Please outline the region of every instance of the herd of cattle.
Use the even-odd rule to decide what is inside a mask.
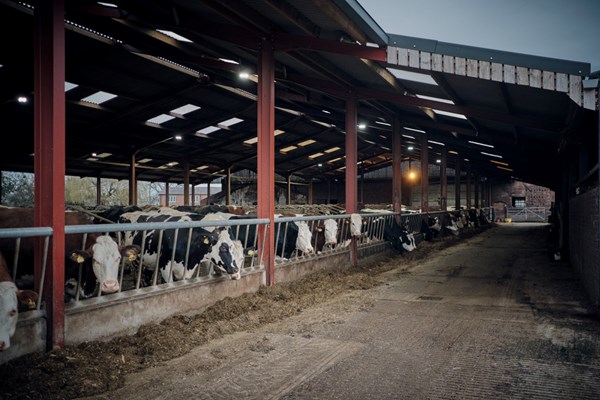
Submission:
[[[257,224],[245,224],[241,221],[254,219],[255,215],[248,215],[239,207],[216,206],[194,207],[149,207],[125,206],[93,211],[65,211],[65,225],[148,223],[164,223],[193,221],[211,222],[215,225],[181,229],[124,230],[109,234],[65,234],[65,297],[78,299],[120,291],[123,280],[118,277],[126,268],[138,277],[135,288],[197,277],[202,264],[208,262],[210,271],[238,279],[247,257],[257,250],[259,229]],[[399,252],[408,252],[416,249],[415,232],[410,232],[407,223],[398,223],[393,215],[382,216],[379,210],[361,210],[361,214],[353,214],[348,218],[331,218],[308,221],[300,220],[276,222],[274,228],[276,258],[285,260],[295,256],[318,254],[328,249],[343,248],[354,238],[364,243],[376,240],[386,240]],[[38,300],[35,291],[25,289],[24,277],[33,275],[33,249],[36,242],[31,238],[22,238],[16,251],[15,240],[2,238],[0,242],[0,351],[9,347],[10,336],[14,333],[18,311],[34,309]],[[420,235],[425,241],[448,234],[457,234],[461,227],[476,226],[489,222],[482,212],[474,210],[444,213],[441,218],[431,217],[422,220]],[[33,227],[34,211],[30,208],[0,207],[0,228]],[[240,221],[233,226],[219,221]],[[301,216],[297,215],[276,215],[280,217]],[[8,267],[18,265],[12,272]]]

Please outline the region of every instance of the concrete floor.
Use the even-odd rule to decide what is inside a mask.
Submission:
[[[387,283],[374,289],[352,292],[340,299],[255,331],[235,334],[196,349],[188,355],[156,368],[129,377],[125,388],[97,397],[104,399],[151,399],[174,398],[221,399],[600,399],[600,321],[588,310],[581,284],[565,262],[550,261],[545,248],[545,224],[503,224],[407,268],[400,256],[397,269],[386,273]]]

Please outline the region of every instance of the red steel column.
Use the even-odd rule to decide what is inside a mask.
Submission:
[[[474,177],[475,181],[474,194],[474,206],[475,208],[479,208],[480,204],[479,200],[480,192],[480,180],[479,175],[476,171]]]
[[[421,137],[421,213],[429,213],[429,206],[428,202],[429,194],[429,190],[428,161],[428,147],[427,134],[423,133]]]
[[[167,178],[165,185],[165,202],[164,206],[168,206],[169,205],[169,201],[170,193],[169,194],[170,185],[169,181]]]
[[[440,207],[442,211],[447,211],[447,154],[446,149],[441,149],[441,157],[440,178],[441,184],[440,191]]]
[[[101,205],[101,194],[102,192],[101,179],[102,178],[98,177],[96,179],[96,203],[97,205]]]
[[[190,204],[190,172],[189,163],[185,162],[183,166],[184,167],[183,176],[183,204],[187,206]]]
[[[48,319],[47,328],[47,349],[64,348],[64,292],[65,260],[65,237],[64,233],[65,213],[65,99],[64,91],[65,63],[64,4],[62,0],[37,2],[34,14],[35,25],[34,42],[34,143],[35,201],[34,218],[36,226],[49,226],[53,228],[53,238],[50,243],[50,251],[44,287],[44,297]],[[39,278],[41,274],[42,244],[40,240],[36,250],[35,277]]]
[[[207,191],[206,204],[208,205],[210,204],[211,190],[211,184],[210,180],[207,184]]]
[[[274,85],[274,63],[273,44],[269,38],[262,38],[258,66],[258,73],[257,136],[258,140],[257,147],[257,217],[271,219],[270,227],[264,237],[264,227],[259,230],[258,246],[262,251],[259,257],[263,261],[266,273],[266,286],[274,286],[274,189],[275,185],[274,172],[275,155],[274,146],[274,106],[275,102]]]
[[[401,143],[401,125],[399,119],[394,119],[393,123],[392,142],[392,189],[393,211],[401,214],[402,188],[402,171],[401,164],[402,160]]]
[[[226,205],[230,205],[231,203],[231,168],[232,167],[228,166],[226,172]]]
[[[358,159],[357,150],[357,103],[353,95],[349,95],[346,100],[346,109],[345,128],[346,132],[345,145],[346,162],[345,177],[345,201],[347,214],[355,213],[357,210],[357,163]],[[351,266],[357,266],[357,246],[356,239],[352,238],[350,247],[351,253]]]

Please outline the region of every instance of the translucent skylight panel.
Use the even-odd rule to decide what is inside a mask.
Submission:
[[[137,163],[143,164],[152,161],[152,159],[150,158],[143,158],[145,159],[138,160]]]
[[[283,130],[278,129],[274,131],[274,136],[277,136],[282,134],[286,132]]]
[[[443,146],[445,146],[445,144],[443,143],[431,140],[428,140],[429,143],[438,145]]]
[[[258,138],[256,137],[254,137],[250,139],[244,141],[245,144],[254,144],[258,142]]]
[[[163,34],[179,41],[186,42],[191,42],[193,41],[183,36],[171,31],[167,30],[163,30],[157,29],[157,31]]]
[[[244,121],[245,120],[238,118],[234,117],[219,123],[218,122],[218,126],[223,127],[229,127],[236,124]]]
[[[201,107],[191,104],[186,104],[186,105],[179,107],[175,109],[171,110],[171,112],[180,115],[184,115],[191,112],[198,110]]]
[[[391,68],[387,68],[388,71],[397,78],[400,79],[407,80],[415,82],[423,83],[437,86],[437,84],[433,78],[430,75],[396,69]]]
[[[494,146],[488,144],[475,141],[473,141],[469,140],[468,143],[474,144],[480,146],[492,148],[494,148]]]
[[[106,158],[112,155],[112,153],[104,152],[102,153],[100,153],[96,155],[96,157],[101,158]]]
[[[319,152],[308,156],[308,158],[312,160],[313,159],[323,156],[326,153]]]
[[[102,91],[100,91],[93,94],[82,99],[80,100],[87,102],[95,104],[101,104],[110,100],[116,97],[117,97],[117,95],[110,93]]]
[[[239,62],[229,59],[223,58],[217,58],[221,61],[226,63],[235,64],[239,64]]]
[[[330,153],[337,151],[341,149],[340,147],[334,147],[330,148],[326,150],[324,150],[324,152],[329,154]]]
[[[480,152],[481,154],[486,155],[488,156],[502,159],[503,157],[500,155],[484,152]]]
[[[65,81],[65,92],[69,92],[68,91],[73,89],[79,86],[79,85]]]
[[[207,127],[197,131],[196,133],[205,134],[209,134],[221,129],[218,127],[212,126],[208,126],[210,127]]]
[[[106,2],[102,2],[98,1],[97,4],[108,7],[114,8],[118,8],[119,7],[115,4]]]
[[[280,152],[284,154],[293,150],[297,149],[297,146],[295,146],[291,145],[293,146],[288,146],[284,148],[280,149]]]
[[[311,139],[310,139],[303,141],[297,144],[298,146],[303,147],[310,145],[317,142],[316,141]]]
[[[147,120],[148,123],[158,124],[162,124],[162,123],[173,119],[176,117],[166,114],[161,114],[157,116]]]
[[[375,123],[381,125],[389,127],[391,127],[391,124],[386,122],[376,120]]]
[[[343,159],[343,157],[339,157],[328,161],[327,163],[331,164],[341,160]]]

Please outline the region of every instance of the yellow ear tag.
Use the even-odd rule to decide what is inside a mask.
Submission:
[[[253,250],[249,250],[251,251],[248,251],[248,255],[253,256],[254,255],[254,251]]]
[[[322,228],[318,228],[317,230],[318,232],[322,232],[324,230]]]
[[[84,258],[80,255],[78,255],[76,259],[76,262],[80,264],[82,264],[84,262]]]
[[[134,254],[130,254],[128,258],[130,262],[131,261],[132,262],[136,260],[137,256]]]
[[[203,243],[205,244],[209,244],[209,240],[208,237],[204,237]]]

